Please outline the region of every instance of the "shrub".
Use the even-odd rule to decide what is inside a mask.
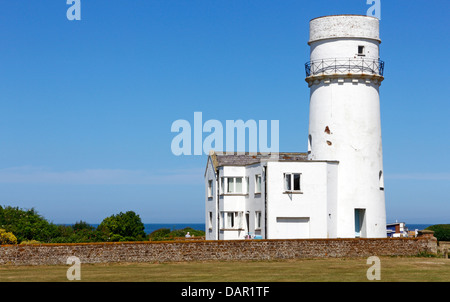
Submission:
[[[205,232],[200,230],[196,230],[190,227],[187,227],[182,230],[184,234],[182,235],[185,236],[187,232],[189,232],[191,236],[199,237],[204,236],[205,236]]]
[[[174,237],[185,237],[185,235],[189,232],[190,235],[196,237],[203,236],[206,234],[202,231],[196,230],[190,227],[185,227],[187,228],[172,231],[171,234],[173,234]]]
[[[113,215],[104,219],[100,225],[98,226],[98,230],[104,232],[108,235],[110,241],[140,241],[145,240],[146,234],[144,231],[145,228],[139,216],[132,211],[128,211],[125,213],[120,212],[118,215]]]
[[[154,241],[171,240],[178,237],[185,237],[188,231],[189,232],[191,236],[198,237],[204,236],[205,232],[204,231],[196,230],[190,227],[185,227],[187,228],[175,230],[171,230],[167,228],[164,228],[156,230],[150,234],[150,240]]]
[[[170,230],[169,228],[162,228],[154,231],[149,235],[149,239],[155,241],[167,240],[171,231]]]
[[[50,240],[49,242],[54,243],[78,243],[99,242],[103,242],[108,240],[109,234],[105,232],[104,228],[97,229],[90,225],[85,222],[80,221],[72,225],[58,225],[58,235]]]
[[[434,231],[434,237],[436,237],[438,241],[450,241],[450,224],[436,224],[438,225],[433,225],[426,228],[426,230],[430,230]]]
[[[56,225],[50,223],[37,213],[33,208],[26,210],[8,206],[4,207],[0,206],[0,226],[5,229],[5,230],[14,234],[19,242],[27,240],[35,240],[43,242],[48,242],[54,237],[58,236],[58,229]]]
[[[4,229],[0,229],[0,245],[9,244],[17,244],[17,239],[15,235],[14,237],[14,234],[10,232],[6,232]]]
[[[20,245],[35,244],[40,244],[40,242],[35,240],[28,240],[20,242]]]

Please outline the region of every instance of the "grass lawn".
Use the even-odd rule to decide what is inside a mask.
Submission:
[[[103,264],[81,264],[81,282],[94,282],[98,281],[109,282],[247,282],[357,282],[368,281],[366,274],[371,265],[366,263],[367,258],[328,258],[326,259],[308,259],[265,261],[202,262],[162,263],[125,263]],[[424,281],[445,282],[450,282],[450,259],[417,257],[380,257],[381,282],[420,282]],[[68,281],[66,275],[69,265],[41,266],[20,266],[2,265],[0,269],[0,282],[59,282]]]

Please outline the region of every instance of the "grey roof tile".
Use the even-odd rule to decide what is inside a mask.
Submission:
[[[226,154],[211,152],[210,155],[213,161],[215,168],[222,166],[246,166],[259,163],[263,160],[293,161],[307,161],[307,153],[290,152],[270,153],[244,154]]]

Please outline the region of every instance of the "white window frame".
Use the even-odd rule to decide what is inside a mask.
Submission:
[[[249,184],[248,177],[242,176],[223,176],[225,177],[221,177],[221,186],[220,190],[221,194],[226,195],[247,195],[248,193]],[[241,189],[242,190],[238,191],[236,189],[239,178],[241,182],[240,183]]]
[[[245,184],[245,187],[243,187],[243,193],[244,191],[246,195],[247,194],[249,193],[249,177],[244,177],[245,181],[244,180]]]
[[[261,229],[262,219],[262,212],[260,211],[255,211],[255,230],[259,230]]]
[[[220,180],[220,194],[225,194],[225,177],[221,177]]]
[[[243,212],[241,211],[222,211],[221,214],[221,229],[230,230],[242,230],[243,228]]]
[[[302,173],[293,172],[291,173],[284,173],[283,176],[284,188],[284,192],[289,193],[301,193],[302,191]],[[293,189],[295,188],[295,184],[294,179],[295,181],[295,175],[298,175],[298,189]],[[287,178],[289,175],[289,181]],[[288,185],[289,182],[289,187]]]
[[[213,196],[213,180],[208,180],[208,198],[212,198]]]
[[[255,194],[260,194],[261,192],[262,177],[261,174],[256,174],[255,177]]]

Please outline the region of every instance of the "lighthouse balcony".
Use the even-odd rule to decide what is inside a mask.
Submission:
[[[384,62],[379,59],[357,58],[332,58],[330,59],[324,59],[311,61],[306,63],[305,68],[307,78],[311,77],[333,75],[365,75],[378,76],[383,77],[384,69]]]

